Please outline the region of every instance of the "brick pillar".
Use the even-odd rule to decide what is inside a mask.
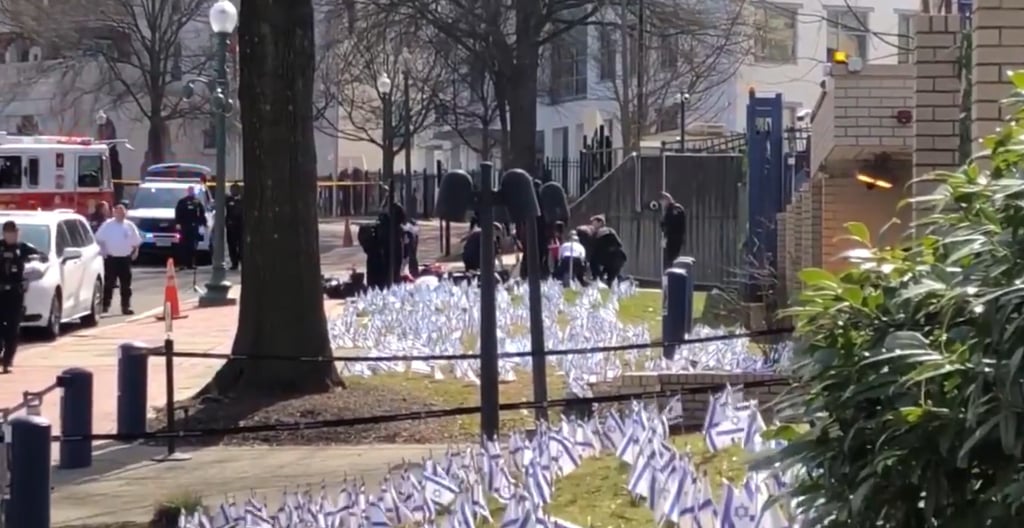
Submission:
[[[1024,3],[1019,0],[974,0],[975,9],[972,17],[973,37],[973,108],[972,137],[975,141],[975,150],[980,149],[977,140],[993,133],[1009,114],[998,102],[1010,95],[1011,89],[1005,76],[1005,72],[1024,68]]]
[[[935,171],[955,171],[958,167],[960,95],[962,85],[957,64],[960,55],[961,33],[961,21],[959,15],[916,15],[912,21],[915,38],[914,62],[916,73],[916,82],[914,94],[914,136],[913,175],[917,178]],[[934,191],[936,184],[928,183],[914,183],[912,191],[915,196],[925,195]],[[922,208],[916,206],[913,212],[915,221],[921,214],[928,214],[929,205]]]

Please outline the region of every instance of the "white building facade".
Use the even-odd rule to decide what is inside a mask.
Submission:
[[[715,123],[730,131],[743,131],[746,127],[746,108],[750,87],[761,93],[782,93],[789,125],[800,110],[813,108],[821,92],[820,83],[825,76],[824,68],[836,50],[872,63],[902,63],[911,61],[910,21],[920,2],[916,0],[852,0],[829,3],[815,0],[789,0],[780,2],[760,1],[749,4],[754,32],[750,55],[734,74],[713,89],[715,101],[691,101],[698,111],[687,111],[688,135],[696,135],[692,128],[706,129],[697,123]],[[600,126],[610,137],[613,149],[622,149],[620,100],[623,80],[617,76],[622,64],[619,50],[605,44],[606,35],[596,26],[577,28],[586,36],[576,39],[554,68],[558,79],[551,79],[551,60],[541,78],[554,85],[538,101],[537,146],[543,156],[557,161],[575,159],[580,151],[590,145]],[[418,157],[436,157],[451,167],[475,167],[479,159],[470,149],[455,142],[435,143],[430,153],[419,152]],[[665,111],[670,118],[659,123],[645,140],[674,140],[678,137],[679,121],[677,111]],[[650,106],[679,104],[673,93],[661,94],[660,101],[647,101]],[[610,55],[605,48],[614,49]]]
[[[146,154],[149,123],[139,106],[148,104],[147,94],[140,84],[130,91],[141,100],[136,102],[127,90],[116,90],[116,82],[107,82],[112,88],[100,91],[94,88],[100,81],[113,78],[100,59],[69,61],[10,34],[0,34],[0,130],[12,134],[34,134],[96,137],[98,129],[97,116],[101,111],[114,126],[118,138],[126,140],[132,149],[119,148],[124,180],[138,180],[147,164]],[[196,111],[168,122],[165,130],[164,161],[169,162],[196,163],[214,168],[216,155],[213,116],[200,107],[205,93],[196,98]],[[204,66],[200,71],[185,66],[184,71],[171,72],[172,80],[166,84],[168,104],[180,100],[185,81],[198,76],[213,76],[212,34],[204,13],[184,27],[178,38],[182,55],[200,58]],[[324,177],[337,174],[341,161],[338,139],[317,130],[316,137],[318,176]],[[240,128],[237,124],[237,103],[234,121],[229,119],[227,174],[229,180],[240,179],[242,174]],[[96,37],[89,45],[104,46],[104,54],[119,44],[112,38]],[[236,56],[229,57],[229,76],[233,91],[237,88]],[[123,78],[138,73],[138,67],[123,67]],[[88,55],[88,50],[76,50],[78,54]],[[199,84],[197,91],[206,90]]]

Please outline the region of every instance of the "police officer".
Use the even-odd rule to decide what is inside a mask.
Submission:
[[[386,242],[382,244],[380,234],[380,220],[374,224],[363,225],[358,228],[357,237],[358,241],[366,256],[366,283],[369,288],[383,289],[386,285],[387,279],[387,262],[385,252]]]
[[[663,214],[660,225],[663,236],[663,265],[664,269],[670,268],[675,259],[679,256],[685,241],[686,219],[686,212],[684,207],[675,201],[671,195],[663,192],[659,200]]]
[[[196,189],[190,185],[187,190],[186,196],[180,199],[175,208],[175,222],[181,236],[179,243],[180,259],[179,267],[186,267],[190,269],[196,269],[195,254],[201,235],[200,231],[207,226],[206,212],[204,206],[196,197]]]
[[[19,241],[18,227],[14,221],[5,221],[2,227],[3,239],[0,243],[0,342],[3,346],[2,363],[3,373],[9,373],[17,350],[20,326],[24,311],[24,294],[27,287],[26,278],[38,278],[42,276],[26,277],[26,263],[33,258],[46,262],[46,256],[30,244]]]
[[[606,225],[604,215],[597,215],[591,218],[591,227],[594,231],[594,236],[591,245],[590,256],[591,270],[595,280],[600,280],[609,285],[618,280],[627,260],[622,241],[614,229]]]
[[[377,233],[379,242],[384,249],[385,263],[391,267],[391,283],[397,283],[400,279],[401,269],[403,261],[403,243],[402,226],[407,223],[407,217],[404,207],[398,203],[392,203],[386,212],[379,216]],[[394,226],[396,239],[392,246],[392,226]],[[392,253],[395,253],[395,258],[391,258]]]
[[[241,190],[241,186],[237,183],[233,183],[230,188],[230,194],[226,198],[226,242],[232,270],[237,270],[242,261],[243,227],[243,214]]]

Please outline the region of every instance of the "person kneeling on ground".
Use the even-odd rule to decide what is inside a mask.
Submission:
[[[475,228],[468,234],[463,239],[462,261],[466,272],[479,272],[481,265],[480,256],[482,232],[479,228]],[[500,243],[502,236],[502,229],[499,223],[494,222],[494,233],[495,255],[500,255]]]
[[[620,278],[621,273],[628,259],[625,253],[622,242],[615,230],[606,225],[602,214],[591,218],[591,226],[594,230],[593,240],[590,255],[591,270],[595,280],[600,280],[609,286]]]
[[[574,280],[583,286],[587,286],[586,275],[586,251],[584,247],[580,242],[575,231],[571,236],[570,240],[560,245],[558,249],[557,260],[557,264],[555,272],[555,279],[560,281],[564,284],[568,284],[570,280]]]

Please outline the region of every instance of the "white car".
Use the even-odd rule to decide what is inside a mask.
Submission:
[[[27,263],[26,275],[41,275],[40,279],[30,281],[25,297],[25,311],[22,327],[42,328],[49,339],[59,337],[61,323],[77,320],[87,326],[96,326],[101,312],[104,277],[104,267],[100,249],[85,218],[69,210],[45,211],[28,211],[11,210],[0,212],[0,224],[9,220],[15,221],[19,230],[20,241],[30,244],[48,257]]]

